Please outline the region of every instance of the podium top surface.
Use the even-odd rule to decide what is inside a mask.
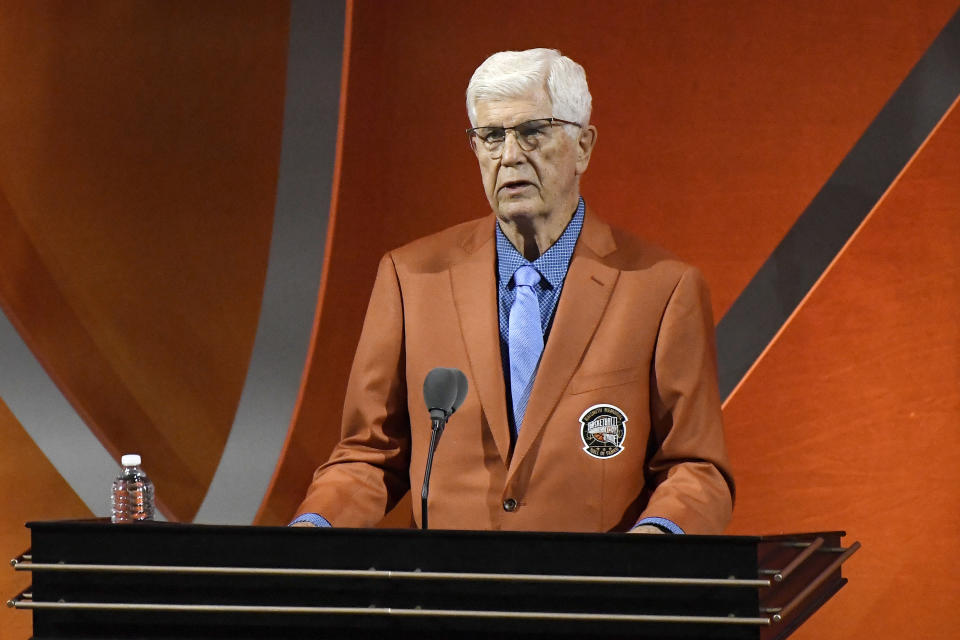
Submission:
[[[538,531],[437,529],[423,530],[416,529],[354,528],[331,527],[317,528],[278,526],[179,523],[150,521],[131,524],[115,525],[133,529],[148,530],[154,533],[162,531],[179,532],[193,531],[226,535],[247,534],[255,531],[263,535],[309,535],[343,533],[360,537],[369,536],[381,538],[417,536],[436,537],[455,539],[482,538],[486,537],[513,538],[518,540],[547,539],[594,538],[607,541],[618,538],[632,540],[636,539],[636,534],[603,532],[595,533],[552,531]],[[753,545],[763,540],[811,536],[815,533],[802,533],[771,536],[719,535],[668,535],[655,537],[660,541],[684,541],[688,543],[697,540]],[[25,526],[33,531],[80,530],[98,529],[114,526],[108,518],[93,519],[34,521],[27,522]],[[842,535],[843,532],[827,532]]]
[[[303,527],[219,524],[200,524],[150,521],[116,526],[155,533],[168,532],[184,533],[190,531],[199,533],[223,535],[248,535],[253,532],[263,536],[314,536],[318,535],[335,536],[348,535],[358,539],[373,537],[380,539],[405,538],[412,536],[453,540],[488,539],[492,538],[517,540],[516,541],[590,539],[599,541],[628,540],[638,540],[637,534],[604,532],[596,533],[554,531],[541,531],[433,529],[428,530],[412,529],[318,527],[314,528]],[[843,537],[847,532],[840,530],[756,535],[680,535],[642,536],[642,539],[650,539],[669,544],[694,544],[698,541],[734,545],[754,545],[767,541],[808,540],[818,536]],[[40,521],[30,521],[24,525],[33,531],[44,532],[63,530],[90,531],[114,526],[108,518]]]

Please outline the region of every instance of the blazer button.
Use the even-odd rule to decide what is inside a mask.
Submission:
[[[508,498],[503,501],[503,509],[508,512],[512,512],[516,510],[518,504],[516,500],[512,498]]]

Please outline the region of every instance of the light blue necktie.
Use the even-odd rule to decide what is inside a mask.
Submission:
[[[516,296],[510,310],[508,332],[508,342],[514,422],[516,433],[520,430],[542,352],[544,347],[540,316],[538,297],[534,287],[542,279],[537,270],[531,266],[525,265],[516,270],[514,274]]]

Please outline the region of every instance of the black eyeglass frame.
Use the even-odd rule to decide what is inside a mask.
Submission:
[[[483,145],[485,142],[478,132],[482,130],[503,130],[503,140],[500,144],[498,149],[492,151],[485,148],[482,150],[493,158],[499,157],[502,153],[503,148],[506,143],[507,132],[512,130],[521,149],[525,151],[532,151],[537,148],[536,144],[527,149],[521,141],[521,136],[516,129],[530,125],[531,123],[546,122],[547,124],[536,128],[541,129],[548,127],[567,125],[572,125],[582,129],[582,124],[552,117],[547,118],[538,118],[522,122],[510,127],[506,127],[484,126],[465,129],[471,149],[478,151],[474,145],[474,138],[478,138]],[[492,154],[499,152],[498,156]]]

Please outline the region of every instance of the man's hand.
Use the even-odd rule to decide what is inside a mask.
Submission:
[[[633,528],[627,533],[656,534],[663,534],[667,533],[658,527],[651,525],[640,525]]]
[[[316,525],[315,525],[310,522],[305,521],[301,521],[295,523],[289,526],[296,527],[311,527],[316,528]]]

